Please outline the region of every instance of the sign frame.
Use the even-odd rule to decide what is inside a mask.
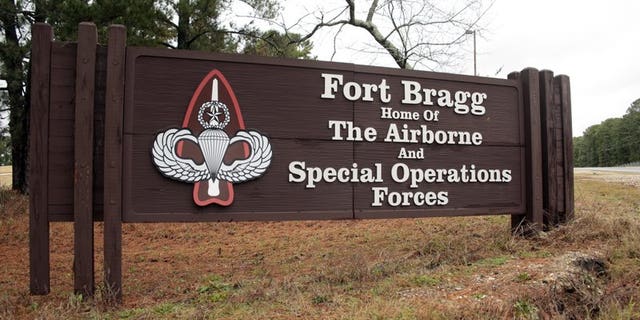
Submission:
[[[128,157],[136,149],[132,140],[135,124],[136,60],[140,58],[163,60],[167,61],[196,60],[210,63],[237,64],[259,67],[277,67],[313,70],[317,71],[318,76],[324,72],[334,72],[351,76],[356,75],[373,75],[400,78],[427,79],[433,82],[445,82],[511,88],[517,92],[517,104],[513,110],[519,122],[517,135],[520,146],[520,165],[518,171],[524,173],[526,169],[525,148],[525,113],[523,105],[520,82],[513,80],[475,77],[471,76],[364,66],[338,63],[257,57],[238,55],[228,55],[194,51],[186,51],[139,47],[127,47],[127,77],[124,114],[123,207],[123,221],[128,222],[153,222],[176,221],[185,222],[208,221],[271,220],[340,219],[454,216],[492,214],[526,214],[526,181],[523,175],[520,181],[520,194],[519,205],[494,208],[489,206],[472,208],[435,208],[426,210],[422,208],[408,209],[395,209],[387,211],[360,209],[352,202],[352,207],[345,210],[324,210],[308,211],[303,208],[297,208],[290,211],[278,210],[263,212],[254,210],[236,211],[230,213],[206,212],[198,209],[197,214],[171,211],[167,214],[157,215],[136,212],[132,201],[144,201],[137,197],[132,196],[133,185],[139,178],[132,178],[137,162]],[[367,143],[352,142],[355,154],[355,149]],[[355,194],[356,185],[352,183],[351,192]],[[305,141],[305,137],[297,137],[293,139]],[[331,101],[326,101],[327,107],[331,106]],[[357,103],[353,102],[354,114]],[[318,97],[322,91],[318,88]],[[278,157],[276,148],[274,157]],[[495,147],[502,146],[498,142]],[[324,140],[329,140],[328,134]]]

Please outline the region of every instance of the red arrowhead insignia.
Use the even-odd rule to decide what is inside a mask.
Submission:
[[[230,122],[225,126],[224,131],[230,136],[235,135],[237,131],[246,129],[238,101],[229,83],[219,70],[214,69],[205,76],[195,91],[188,106],[182,125],[182,128],[189,128],[194,136],[198,136],[204,129],[198,119],[198,113],[200,108],[203,104],[212,100],[212,90],[214,80],[217,80],[217,90],[218,100],[228,106],[230,118]],[[194,184],[193,194],[194,202],[200,206],[206,206],[214,203],[223,206],[228,206],[234,201],[234,191],[232,183],[224,180],[219,180],[219,194],[212,196],[209,191],[210,181],[199,181]],[[234,160],[247,158],[250,154],[249,146],[244,143],[236,143],[229,146],[224,156],[223,162],[230,163]],[[187,143],[179,142],[177,149],[177,154],[181,157],[190,158],[197,162],[204,162],[202,152],[198,146]]]

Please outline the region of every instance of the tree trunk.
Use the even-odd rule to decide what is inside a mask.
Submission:
[[[177,37],[177,49],[189,49],[189,33],[191,14],[190,6],[189,2],[184,0],[180,0],[175,8],[177,13],[178,18]]]

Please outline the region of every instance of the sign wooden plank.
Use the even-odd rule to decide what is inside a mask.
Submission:
[[[49,126],[49,195],[48,199],[49,221],[74,221],[74,162],[70,160],[74,157],[75,87],[77,44],[66,42],[52,41],[51,78],[56,80],[52,82],[51,99],[51,120]],[[106,72],[106,47],[97,46],[96,54],[94,104],[94,150],[93,154],[94,168],[93,189],[94,221],[102,221],[103,207],[103,178],[102,171],[104,143],[103,138]]]
[[[49,293],[50,289],[49,221],[48,214],[48,169],[49,164],[48,157],[49,139],[50,91],[51,45],[53,34],[51,27],[45,24],[35,23],[32,29],[31,76],[30,145],[29,157],[30,215],[29,233],[30,249],[29,253],[30,265],[30,293],[40,295]]]
[[[569,77],[565,75],[559,75],[554,79],[560,84],[562,107],[562,122],[563,136],[564,158],[564,164],[563,168],[564,172],[564,214],[561,218],[561,222],[565,223],[573,219],[574,215],[574,175],[573,168],[574,164],[573,159],[573,143],[571,117],[571,104],[570,81]]]
[[[556,180],[558,169],[557,162],[558,156],[556,148],[556,129],[558,126],[555,117],[557,113],[557,105],[554,103],[553,96],[554,89],[553,84],[553,72],[548,70],[543,70],[539,72],[541,104],[540,103],[541,113],[541,135],[542,151],[543,189],[544,198],[543,199],[543,206],[545,213],[545,222],[551,222],[555,221],[558,214],[557,198],[558,192]]]
[[[76,92],[74,147],[74,242],[74,291],[86,297],[93,296],[94,290],[93,203],[93,161],[94,139],[94,100],[97,33],[95,25],[91,23],[81,23],[78,32],[78,41],[75,94]]]
[[[109,29],[105,107],[104,154],[104,277],[106,292],[110,294],[107,298],[120,302],[122,298],[122,190],[122,134],[125,72],[126,28],[120,25],[111,25]]]
[[[520,78],[522,82],[523,90],[523,98],[525,114],[525,131],[527,170],[527,192],[528,197],[526,223],[527,229],[540,230],[543,226],[543,206],[542,167],[541,152],[542,154],[541,135],[539,76],[538,70],[531,68],[527,68],[520,72]],[[512,219],[512,227],[515,229],[523,225],[523,220]]]
[[[239,57],[130,47],[128,53],[124,140],[124,178],[123,201],[125,221],[198,221],[318,219],[524,213],[526,201],[524,112],[521,104],[519,83],[514,81],[325,63]],[[225,140],[253,130],[269,144],[269,166],[262,175],[246,182],[222,185],[219,197],[206,194],[214,188],[208,181],[189,183],[198,170],[207,175],[209,163],[204,136],[224,130],[205,126],[217,123],[218,117],[238,120],[225,124]],[[438,204],[385,202],[382,206],[373,201],[372,194],[381,188],[402,185],[401,189],[389,191],[410,192],[416,183],[435,193],[444,192],[452,195]],[[456,170],[458,181],[450,177],[446,183],[423,181],[407,184],[391,172],[401,164],[406,171]],[[223,167],[256,156],[257,145],[231,142],[224,145]],[[226,111],[206,109],[221,101]],[[234,159],[226,157],[233,152],[240,155]],[[228,195],[225,190],[233,190],[233,202]],[[407,134],[421,135],[408,141]],[[210,123],[202,122],[208,113]],[[419,155],[402,155],[419,151]]]
[[[51,112],[49,124],[49,145],[48,156],[49,160],[48,185],[49,196],[48,201],[49,221],[73,221],[73,206],[74,164],[72,160],[74,156],[74,128],[73,123],[75,115],[75,76],[77,43],[53,41],[51,51],[51,83],[52,87],[51,94]]]
[[[564,145],[562,113],[561,95],[560,88],[554,79],[553,84],[553,107],[554,135],[554,139],[555,141],[553,145],[555,156],[554,162],[556,170],[554,176],[545,176],[545,179],[551,180],[555,187],[556,210],[553,221],[549,221],[549,226],[561,223],[565,205],[564,166]]]

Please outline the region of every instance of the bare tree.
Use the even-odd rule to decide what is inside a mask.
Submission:
[[[357,28],[365,31],[373,42],[373,51],[365,47],[358,50],[389,54],[400,68],[411,69],[415,68],[433,70],[449,64],[455,61],[461,45],[467,39],[466,35],[470,30],[477,31],[483,28],[478,23],[493,3],[480,0],[460,0],[456,1],[422,0],[376,0],[368,1],[344,0],[343,4],[333,9],[321,9],[310,12],[292,25],[287,25],[284,21],[278,24],[288,31],[293,30],[306,35],[299,40],[308,40],[323,29],[334,29],[334,42],[347,28]],[[310,25],[314,26],[305,32],[298,30]]]

